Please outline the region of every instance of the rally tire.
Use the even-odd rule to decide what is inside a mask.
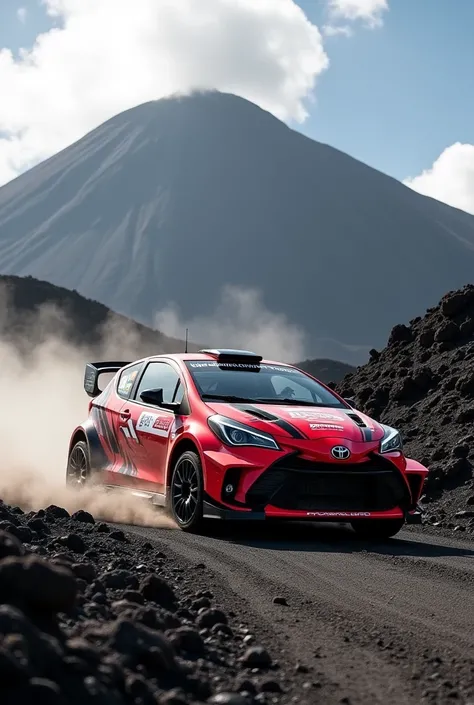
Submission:
[[[66,475],[66,483],[76,489],[80,489],[86,485],[91,479],[91,467],[89,449],[86,441],[78,441],[72,448],[69,454]]]
[[[385,540],[393,537],[402,529],[405,523],[405,519],[398,519],[363,520],[359,520],[351,522],[352,527],[358,536],[365,539],[374,540]]]
[[[203,477],[201,461],[197,453],[190,451],[184,451],[177,459],[173,468],[169,490],[168,507],[172,517],[181,530],[196,533],[202,529],[204,524],[203,515]]]

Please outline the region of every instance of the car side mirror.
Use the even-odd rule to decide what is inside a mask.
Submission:
[[[151,389],[145,390],[140,393],[140,398],[144,403],[163,408],[175,411],[179,408],[180,404],[177,402],[163,402],[163,388],[158,388],[156,389]]]
[[[344,398],[344,401],[352,407],[354,407],[355,409],[356,404],[355,400],[351,398]]]
[[[161,406],[163,403],[163,391],[162,387],[157,389],[151,389],[145,390],[141,392],[140,397],[143,402],[157,406]]]

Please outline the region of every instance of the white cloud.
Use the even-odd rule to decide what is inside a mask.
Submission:
[[[50,16],[55,18],[56,27],[38,37],[32,49],[23,51],[17,60],[7,48],[0,52],[0,183],[7,181],[26,168],[66,146],[114,114],[142,102],[193,89],[216,89],[235,93],[256,103],[283,119],[303,121],[306,116],[304,101],[311,96],[317,77],[328,65],[320,31],[308,19],[295,0],[146,0],[42,0]]]
[[[17,11],[17,16],[19,20],[21,23],[25,23],[27,18],[27,13],[28,15],[27,9],[24,7],[20,7]]]
[[[350,37],[353,35],[353,31],[350,26],[346,25],[324,25],[322,28],[323,35],[330,37],[337,36],[341,36]]]
[[[348,21],[362,21],[367,27],[374,28],[381,26],[383,13],[388,11],[388,0],[329,0],[329,12],[335,19],[339,18]]]
[[[425,170],[418,176],[405,179],[403,183],[421,194],[432,197],[447,204],[463,210],[474,215],[474,145],[457,142],[444,150],[429,169]]]

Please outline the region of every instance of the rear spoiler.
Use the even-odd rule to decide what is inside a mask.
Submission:
[[[101,393],[98,383],[100,375],[109,373],[114,373],[132,363],[121,361],[105,361],[103,362],[86,363],[84,379],[84,390],[90,397],[95,398]]]

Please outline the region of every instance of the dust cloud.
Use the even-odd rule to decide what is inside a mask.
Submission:
[[[220,300],[216,304],[214,311],[208,316],[184,320],[177,307],[173,303],[155,315],[154,326],[167,335],[182,338],[185,328],[189,328],[189,335],[192,340],[206,341],[206,346],[213,347],[250,349],[266,358],[284,362],[295,363],[305,359],[305,334],[297,325],[290,323],[284,315],[270,311],[265,305],[259,292],[253,289],[243,289],[236,286],[229,285],[223,288]]]
[[[3,410],[0,421],[0,498],[9,504],[18,505],[27,510],[44,508],[51,504],[63,506],[70,512],[82,509],[89,511],[97,519],[119,523],[171,528],[176,525],[161,510],[152,507],[143,500],[124,493],[112,493],[96,486],[77,491],[65,485],[68,446],[72,430],[87,418],[89,398],[82,389],[85,361],[112,359],[130,361],[162,350],[150,350],[137,333],[112,316],[101,329],[100,342],[93,346],[71,343],[71,323],[55,305],[44,305],[11,335],[12,310],[6,289],[0,289],[0,378]],[[228,286],[210,316],[183,322],[176,307],[171,306],[157,314],[155,324],[164,334],[182,340],[185,327],[189,328],[190,339],[198,340],[207,346],[249,348],[268,358],[291,362],[305,359],[304,333],[283,316],[267,309],[257,291]]]
[[[74,346],[68,342],[68,323],[57,308],[45,306],[29,322],[27,329],[20,338],[9,339],[3,329],[9,299],[0,290],[0,371],[2,410],[0,425],[0,498],[9,504],[18,505],[27,510],[36,510],[55,504],[64,507],[71,513],[79,509],[87,510],[97,519],[119,523],[171,528],[175,526],[171,519],[142,500],[124,493],[113,493],[97,487],[85,488],[79,492],[65,485],[67,456],[70,437],[74,427],[87,418],[89,398],[83,390],[84,362],[99,359],[117,359],[132,360],[140,357],[140,340],[110,321],[102,331],[101,343],[93,349],[83,346]]]

